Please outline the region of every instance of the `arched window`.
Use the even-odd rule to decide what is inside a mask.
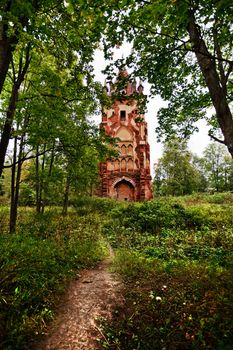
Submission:
[[[113,161],[109,161],[108,164],[108,169],[109,171],[113,171],[114,169],[114,162]]]
[[[119,171],[120,169],[120,162],[117,158],[117,160],[115,160],[114,169],[115,171]]]
[[[121,147],[121,154],[124,155],[126,154],[126,147],[127,146],[123,145]]]
[[[122,159],[121,164],[121,171],[126,171],[126,160],[124,159]]]
[[[132,159],[130,158],[127,163],[127,165],[128,171],[132,171],[133,169],[134,164]]]
[[[133,146],[130,144],[128,147],[128,154],[133,155]]]
[[[126,111],[125,110],[121,110],[120,113],[120,119],[121,121],[125,121],[126,119]]]

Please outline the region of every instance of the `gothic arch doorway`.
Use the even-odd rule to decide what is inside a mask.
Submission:
[[[135,199],[135,189],[131,182],[128,181],[124,179],[123,179],[116,183],[114,187],[115,193],[116,198],[120,200],[130,201],[134,201]]]

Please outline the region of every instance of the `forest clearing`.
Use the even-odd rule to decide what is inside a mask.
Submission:
[[[231,0],[0,0],[0,348],[4,350],[182,350],[231,350],[233,346],[233,107],[233,4]],[[209,144],[201,151],[201,137],[193,149],[188,148],[190,137],[204,128]],[[149,117],[154,120],[153,128],[149,127],[147,111],[148,101],[153,104]],[[104,63],[103,81],[98,81],[95,69],[101,70],[101,59]],[[159,153],[155,139],[164,150]],[[120,50],[125,55],[116,57]]]
[[[47,332],[56,313],[56,308],[67,293],[67,287],[72,280],[76,283],[82,276],[82,269],[94,269],[108,254],[108,245],[111,245],[115,255],[111,264],[111,271],[120,278],[122,296],[112,304],[111,318],[105,318],[106,313],[97,322],[98,334],[94,333],[94,340],[98,340],[95,349],[231,349],[233,339],[232,318],[233,311],[232,266],[233,243],[232,228],[232,210],[233,195],[229,193],[212,195],[198,194],[190,196],[163,198],[142,203],[128,203],[98,198],[81,199],[71,208],[66,217],[60,217],[60,208],[48,208],[43,215],[35,214],[32,208],[20,208],[18,227],[18,234],[7,234],[6,208],[1,208],[1,314],[1,349],[28,349]],[[83,284],[92,290],[91,280]],[[105,307],[110,307],[107,297]]]

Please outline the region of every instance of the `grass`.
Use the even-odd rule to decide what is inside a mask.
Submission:
[[[125,304],[116,309],[111,323],[103,322],[102,326],[105,333],[106,339],[101,345],[106,349],[130,350],[137,349],[144,350],[223,349],[232,349],[233,339],[233,324],[232,320],[233,310],[233,241],[232,210],[233,194],[218,194],[218,196],[191,196],[179,198],[161,199],[150,202],[131,205],[127,208],[113,209],[112,214],[112,219],[106,220],[103,230],[115,249],[116,253],[113,269],[122,276],[126,287],[124,292]]]
[[[98,215],[87,215],[79,218],[74,210],[66,218],[62,217],[57,210],[49,210],[43,215],[35,215],[32,209],[28,210],[22,208],[19,213],[18,234],[8,234],[6,227],[7,221],[5,216],[7,208],[3,208],[0,212],[4,218],[0,240],[0,278],[1,282],[0,291],[0,348],[6,350],[31,349],[31,342],[44,332],[47,324],[54,316],[54,309],[57,302],[69,280],[75,276],[80,269],[92,267],[103,258],[106,252],[105,243],[100,233],[99,225],[100,219]]]
[[[9,208],[2,205],[0,212],[1,233],[0,238],[0,309],[0,348],[7,350],[31,349],[32,343],[46,328],[47,323],[53,318],[54,308],[67,283],[81,268],[94,266],[106,253],[106,241],[110,243],[116,253],[112,269],[122,276],[125,284],[124,293],[125,303],[115,309],[111,323],[102,322],[102,330],[106,338],[102,343],[102,349],[131,350],[181,350],[186,349],[231,350],[233,341],[233,215],[233,194],[227,193],[214,195],[197,195],[175,198],[163,198],[149,202],[129,204],[103,199],[79,198],[73,202],[73,208],[65,218],[60,216],[61,208],[52,208],[43,215],[36,215],[33,208],[20,208],[17,233],[9,236],[7,229]]]

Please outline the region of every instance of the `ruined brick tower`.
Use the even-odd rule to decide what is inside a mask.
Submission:
[[[125,86],[121,91],[120,96],[116,99],[111,108],[103,110],[101,126],[108,135],[118,139],[117,143],[119,155],[115,159],[110,159],[105,162],[100,164],[100,173],[101,181],[100,196],[115,198],[120,200],[135,201],[140,201],[147,200],[152,198],[152,190],[150,170],[150,149],[147,136],[147,123],[145,122],[144,115],[140,114],[137,105],[137,101],[132,97],[136,94],[143,94],[143,87],[140,82],[138,88],[135,83],[126,82]],[[112,95],[115,89],[114,84],[110,83],[105,86],[107,95]],[[124,69],[118,74],[127,82],[128,72]]]

